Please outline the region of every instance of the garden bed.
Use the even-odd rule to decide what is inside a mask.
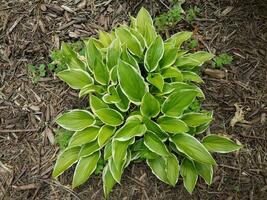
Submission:
[[[52,170],[55,163],[58,146],[54,144],[55,140],[53,119],[61,112],[86,105],[87,99],[78,100],[78,93],[70,88],[47,70],[45,77],[40,78],[37,83],[33,83],[32,74],[28,70],[28,64],[38,65],[43,64],[47,65],[50,61],[49,55],[53,49],[58,49],[61,42],[73,41],[90,36],[96,35],[98,29],[109,30],[117,24],[128,20],[128,14],[136,15],[141,6],[146,7],[154,17],[167,10],[169,6],[159,0],[149,1],[97,1],[85,4],[86,1],[74,1],[70,3],[62,1],[27,2],[1,3],[0,12],[0,199],[103,199],[102,182],[100,176],[94,176],[84,185],[72,191],[70,186],[72,174],[72,169],[59,178],[60,182],[55,181],[51,177]],[[203,71],[203,88],[207,98],[204,103],[205,109],[214,110],[214,121],[209,131],[213,133],[222,133],[240,141],[245,147],[236,153],[216,155],[218,165],[215,169],[213,184],[209,187],[202,181],[198,181],[196,189],[190,197],[180,180],[175,188],[161,182],[153,175],[145,164],[131,164],[122,177],[122,184],[115,187],[110,195],[110,199],[229,199],[263,199],[267,194],[267,165],[266,154],[267,150],[266,139],[267,121],[266,123],[267,103],[266,65],[267,59],[266,47],[267,41],[267,16],[266,12],[267,4],[262,1],[235,0],[223,1],[199,1],[187,1],[186,7],[195,5],[200,8],[200,13],[192,23],[183,21],[162,34],[163,37],[181,30],[189,30],[194,32],[194,37],[199,40],[199,48],[217,54],[226,52],[233,55],[234,59],[231,65],[222,68],[223,78],[208,74]],[[237,112],[243,112],[245,118],[231,127],[231,122]]]

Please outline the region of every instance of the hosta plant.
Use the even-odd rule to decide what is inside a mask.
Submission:
[[[100,162],[105,165],[102,173],[104,196],[108,195],[116,183],[120,183],[122,175],[126,167],[133,161],[145,161],[157,178],[169,185],[175,186],[180,175],[183,180],[185,188],[191,193],[195,186],[199,176],[203,178],[207,184],[212,184],[213,168],[216,162],[210,153],[214,152],[225,153],[237,150],[242,146],[223,136],[213,134],[202,136],[212,120],[212,113],[195,106],[204,99],[204,95],[198,84],[203,82],[200,76],[196,73],[203,63],[213,58],[212,54],[203,51],[195,52],[189,52],[182,49],[183,43],[191,37],[192,32],[179,32],[164,41],[160,35],[155,32],[152,19],[146,9],[142,8],[136,18],[132,17],[130,26],[122,25],[109,33],[100,31],[98,39],[92,37],[84,41],[84,55],[80,55],[71,49],[69,45],[63,43],[61,51],[68,69],[57,73],[58,77],[67,83],[71,88],[79,90],[79,96],[88,99],[88,107],[81,109],[75,109],[58,116],[54,121],[68,132],[73,132],[66,149],[60,152],[53,171],[53,177],[57,177],[76,163],[72,184],[73,188],[85,183],[95,170]]]

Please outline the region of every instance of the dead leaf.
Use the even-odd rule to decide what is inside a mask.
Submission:
[[[242,107],[239,107],[241,106],[237,103],[236,103],[233,105],[237,108],[236,109],[235,115],[230,122],[230,126],[233,127],[234,127],[236,123],[240,122],[241,123],[250,123],[244,119],[245,114]]]

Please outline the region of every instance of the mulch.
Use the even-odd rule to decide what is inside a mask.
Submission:
[[[57,182],[51,178],[51,174],[58,150],[55,140],[54,131],[56,127],[53,120],[58,114],[66,110],[80,107],[86,104],[86,99],[79,100],[76,91],[70,89],[50,72],[35,85],[32,81],[31,76],[27,69],[28,64],[48,64],[50,60],[49,54],[54,49],[58,49],[61,42],[75,41],[97,34],[97,29],[108,30],[120,23],[127,22],[129,13],[135,15],[141,6],[145,6],[154,16],[166,10],[169,4],[161,0],[146,1],[142,0],[126,1],[120,0],[94,1],[78,0],[70,1],[64,0],[54,1],[50,0],[34,1],[9,1],[1,0],[0,5],[0,200],[14,199],[103,199],[102,182],[100,176],[94,176],[84,185],[73,191],[70,188],[72,169],[68,170]],[[174,188],[161,183],[143,163],[131,164],[124,174],[121,186],[117,185],[111,194],[110,199],[136,199],[140,200],[181,199],[220,199],[224,200],[241,199],[265,199],[267,195],[267,124],[266,120],[267,104],[267,2],[258,0],[191,0],[185,5],[196,5],[201,9],[201,13],[192,24],[182,22],[163,33],[167,35],[182,30],[192,30],[200,42],[200,48],[218,54],[226,52],[234,56],[234,62],[220,70],[224,77],[219,79],[216,75],[203,72],[205,83],[202,87],[207,97],[204,103],[205,108],[213,110],[215,119],[212,125],[208,131],[227,135],[244,144],[244,148],[237,153],[215,155],[218,165],[215,170],[213,184],[209,187],[200,179],[192,195],[188,194],[183,187],[182,179]],[[231,127],[231,121],[237,112],[242,113],[245,118]]]

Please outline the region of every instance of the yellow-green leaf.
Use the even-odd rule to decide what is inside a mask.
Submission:
[[[192,32],[182,31],[184,32],[179,32],[173,35],[165,41],[165,48],[167,49],[174,48],[179,49],[182,43],[191,38],[192,34]]]
[[[159,67],[161,68],[165,68],[171,66],[175,63],[177,56],[177,48],[169,48],[171,49],[166,49],[164,52],[163,56],[159,63]]]
[[[116,66],[117,65],[120,57],[121,51],[121,47],[119,39],[115,39],[111,44],[107,50],[106,58],[107,62],[107,65],[110,71],[114,66]]]
[[[153,85],[161,91],[163,90],[164,84],[164,78],[160,75],[162,74],[156,73],[150,73],[147,78],[147,81]]]
[[[110,126],[106,125],[103,125],[99,131],[98,139],[98,143],[100,147],[103,147],[114,134],[115,132],[115,127]]]
[[[85,70],[85,65],[79,58],[77,53],[71,49],[70,45],[69,45],[65,43],[63,43],[61,47],[61,50],[65,59],[66,61],[67,59],[67,64],[69,69],[80,69]]]
[[[64,128],[68,130],[75,131],[79,131],[84,129],[94,124],[95,122],[94,116],[88,111],[84,110],[80,110],[76,109],[78,110],[73,110],[63,114],[57,117],[57,119],[55,120],[57,124]]]
[[[143,122],[144,122],[148,130],[152,132],[163,141],[165,141],[167,139],[168,135],[161,129],[159,125],[147,117],[145,115],[143,118]]]
[[[172,134],[179,133],[184,133],[188,131],[189,129],[185,122],[177,118],[164,116],[162,116],[158,118],[157,122],[161,128],[165,131],[169,133],[174,133]]]
[[[200,163],[195,161],[194,163],[198,174],[203,178],[208,185],[211,185],[213,176],[213,167],[212,165]]]
[[[66,69],[68,70],[64,70],[57,73],[57,76],[62,80],[68,84],[71,88],[76,89],[82,89],[84,86],[89,85],[93,83],[93,79],[92,78],[86,71],[78,69]]]
[[[216,163],[212,156],[211,155],[205,147],[194,137],[188,134],[180,133],[176,133],[171,139],[171,140],[176,146],[177,150],[183,153],[194,160],[203,163],[215,165]]]
[[[198,83],[204,83],[204,82],[201,77],[197,74],[193,72],[187,71],[182,71],[183,79],[185,81],[190,81]]]
[[[145,84],[144,80],[141,76],[132,66],[128,64],[123,61],[120,61],[118,67],[118,75],[121,88],[123,92],[133,103],[140,104],[141,101],[144,95],[148,89],[146,84]]]
[[[202,143],[206,148],[208,151],[222,153],[227,153],[238,150],[244,146],[237,144],[228,138],[223,136],[216,135],[210,134],[212,135],[207,135],[207,136],[203,138]]]
[[[100,153],[99,151],[89,156],[80,158],[77,165],[76,166],[73,178],[72,184],[72,188],[74,188],[86,182],[91,175],[95,170],[97,166],[97,163],[100,157]]]
[[[145,125],[142,122],[139,116],[132,116],[128,118],[126,122],[116,133],[115,139],[121,141],[125,141],[129,140],[134,137],[139,136],[143,136],[146,131],[147,130]]]
[[[195,127],[208,123],[212,120],[212,117],[210,115],[203,113],[197,113],[191,112],[193,113],[188,113],[184,114],[181,118],[189,127]]]
[[[74,164],[78,159],[78,155],[80,151],[80,147],[72,147],[74,148],[70,148],[66,149],[61,153],[59,155],[56,162],[52,175],[55,178],[62,174],[62,173]]]
[[[142,57],[143,55],[143,50],[140,44],[140,43],[134,35],[128,30],[124,27],[120,27],[115,30],[115,32],[117,36],[123,45],[124,42],[127,46],[128,49],[129,47],[130,52],[139,57]]]
[[[169,151],[163,142],[154,134],[150,131],[147,131],[145,134],[144,139],[144,143],[148,149],[157,154],[164,157],[171,155]]]
[[[89,127],[87,128],[83,129],[85,130],[75,132],[73,136],[71,138],[69,142],[69,143],[68,147],[75,146],[80,146],[87,143],[94,141],[97,137],[98,136],[99,128],[97,127]]]
[[[147,50],[145,54],[144,62],[145,66],[145,69],[149,72],[155,71],[157,69],[159,62],[163,56],[164,50],[164,46],[163,41],[161,37],[162,36],[157,36],[153,42],[151,44]]]
[[[151,169],[153,174],[160,180],[168,184],[169,184],[166,171],[166,166],[164,158],[159,157],[156,159],[147,159],[147,163],[148,165]]]
[[[171,153],[169,157],[166,157],[166,173],[168,181],[169,184],[173,186],[175,186],[178,180],[179,174],[179,163],[177,157],[173,154]]]
[[[118,126],[122,124],[123,122],[123,116],[117,111],[113,109],[107,108],[101,108],[103,109],[96,110],[95,113],[100,120],[106,124],[112,126]]]
[[[87,157],[87,156],[91,155],[100,149],[100,145],[99,147],[97,140],[95,140],[91,142],[86,144],[81,147],[81,150],[79,154],[79,158],[83,157]]]
[[[104,194],[105,198],[107,198],[112,189],[116,183],[116,182],[111,173],[109,168],[108,164],[104,167],[102,175],[103,186]]]
[[[194,90],[182,90],[180,91],[176,91],[171,94],[164,102],[162,106],[162,112],[167,116],[173,117],[177,117],[181,115],[185,109],[186,109],[189,107],[196,97],[197,96],[197,92]]]
[[[188,191],[191,195],[195,187],[198,177],[198,175],[193,162],[185,158],[182,162],[181,167],[181,175],[183,178],[184,185],[187,191]]]
[[[144,96],[142,100],[140,109],[143,116],[151,117],[155,117],[159,114],[160,110],[160,105],[158,101],[153,95],[148,92],[144,95]]]

